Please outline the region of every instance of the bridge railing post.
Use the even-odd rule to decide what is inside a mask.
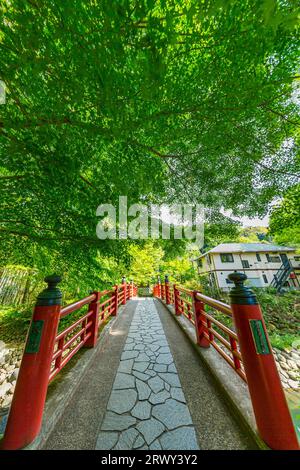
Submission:
[[[93,292],[90,293],[95,295],[95,299],[90,303],[88,309],[93,312],[91,316],[90,317],[91,322],[92,320],[92,324],[90,328],[91,334],[90,338],[86,341],[85,346],[86,347],[95,347],[97,340],[98,336],[99,322],[99,303],[101,296],[101,292],[97,291]]]
[[[126,304],[127,294],[127,288],[126,279],[123,275],[122,282],[123,292],[123,296],[122,305],[125,305]]]
[[[165,296],[166,304],[169,305],[170,303],[170,291],[169,280],[168,275],[165,275]]]
[[[39,433],[41,427],[44,407],[45,403],[54,348],[60,316],[62,293],[56,286],[61,280],[60,276],[53,275],[45,278],[45,282],[48,283],[48,287],[39,294],[34,310],[21,363],[7,424],[1,446],[2,449],[11,450],[20,449],[31,443]]]
[[[201,347],[206,348],[210,347],[210,342],[204,334],[206,331],[208,334],[207,328],[207,324],[205,315],[203,314],[204,310],[204,303],[197,298],[197,291],[193,291],[193,307],[195,326],[197,340],[197,344]]]
[[[118,307],[119,287],[120,286],[116,285],[114,287],[114,308],[112,314],[112,316],[116,316],[118,312]]]
[[[174,297],[174,304],[175,314],[177,315],[181,315],[180,302],[180,293],[175,284],[173,285]]]
[[[227,277],[236,284],[230,292],[232,311],[248,385],[259,434],[269,447],[276,450],[294,450],[299,449],[297,438],[274,358],[260,307],[255,294],[248,287],[244,286],[244,282],[247,278],[246,274],[234,272]]]

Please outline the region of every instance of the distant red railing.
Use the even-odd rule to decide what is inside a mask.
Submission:
[[[108,317],[116,315],[119,307],[126,304],[129,299],[137,294],[137,287],[132,283],[125,283],[113,287],[115,289],[96,292],[84,298],[61,309],[60,314],[61,319],[74,312],[78,311],[87,304],[88,308],[86,313],[65,329],[56,336],[49,381],[53,379],[70,360],[83,346],[90,347],[94,347],[98,334],[98,330],[102,323],[106,321]]]
[[[1,445],[1,449],[19,449],[30,443],[38,435],[41,426],[48,385],[82,347],[92,347],[96,345],[99,333],[99,327],[111,316],[117,315],[119,307],[126,304],[128,300],[137,295],[137,287],[133,282],[127,283],[124,277],[121,285],[114,286],[112,290],[98,291],[92,293],[86,297],[63,308],[60,307],[62,294],[56,286],[62,279],[58,276],[50,276],[45,279],[49,286],[38,297],[27,339],[5,432]],[[73,323],[58,333],[60,322],[68,316],[76,313],[76,318]],[[81,313],[81,309],[87,305],[87,310]]]

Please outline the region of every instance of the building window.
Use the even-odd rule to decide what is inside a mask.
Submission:
[[[266,275],[264,273],[262,276],[265,283],[268,283],[268,280]]]
[[[202,268],[203,266],[203,264],[202,259],[198,259],[197,262],[199,268]]]
[[[249,267],[249,262],[246,260],[242,260],[241,259],[243,268],[249,268],[250,266]]]
[[[276,263],[281,262],[281,258],[279,256],[269,255],[271,254],[266,254],[266,255],[268,262]]]
[[[260,262],[261,261],[261,257],[260,254],[256,253],[257,262],[258,260]]]
[[[221,262],[226,263],[230,262],[234,262],[233,255],[230,253],[226,253],[228,254],[222,254],[220,255],[221,259]]]
[[[294,260],[296,261],[300,261],[300,256],[294,256]]]

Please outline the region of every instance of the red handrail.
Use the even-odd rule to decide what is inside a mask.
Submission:
[[[95,294],[90,295],[80,300],[66,306],[67,307],[62,308],[60,314],[60,318],[62,318],[76,310],[78,310],[85,305],[95,300]]]
[[[80,348],[86,346],[92,335],[94,329],[94,335],[98,336],[98,330],[102,323],[111,315],[116,315],[119,305],[125,303],[131,296],[131,290],[136,287],[132,284],[126,284],[124,290],[124,284],[116,286],[114,289],[108,289],[98,293],[94,293],[61,309],[60,315],[60,319],[65,317],[70,314],[79,310],[86,305],[89,305],[88,312],[84,314],[77,320],[56,336],[49,381],[53,379],[69,361]],[[93,314],[89,307],[94,303],[95,305],[94,318],[90,319]],[[102,302],[99,301],[104,298]]]
[[[242,359],[239,349],[238,338],[235,332],[209,314],[202,308],[198,327],[202,328],[203,332],[202,335],[207,341],[226,361],[245,382],[247,381],[243,366]],[[175,306],[176,315],[183,315],[196,327],[195,322],[194,299],[195,299],[219,312],[228,316],[232,317],[232,310],[230,306],[224,303],[195,291],[195,292],[181,286],[167,284],[162,284],[160,289],[156,286],[154,290],[155,296],[158,296],[164,301],[166,289],[169,291],[169,302]],[[159,296],[159,292],[162,294]]]

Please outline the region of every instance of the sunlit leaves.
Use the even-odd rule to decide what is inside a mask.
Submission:
[[[138,2],[129,0],[87,2],[72,0],[63,2],[12,0],[0,3],[3,20],[0,27],[0,77],[7,86],[7,104],[0,107],[0,153],[5,175],[27,175],[20,179],[2,180],[4,216],[1,225],[9,253],[12,245],[9,234],[21,242],[20,256],[28,241],[69,257],[75,261],[82,246],[89,245],[91,262],[96,245],[104,252],[126,260],[126,249],[116,243],[102,244],[95,238],[95,208],[102,202],[116,202],[119,195],[128,195],[129,201],[136,202],[147,196],[150,202],[185,200],[201,202],[217,211],[223,206],[247,214],[263,213],[272,199],[294,184],[299,172],[297,156],[298,101],[294,99],[294,79],[298,74],[298,5],[288,0],[201,1],[197,0],[142,0]]]

